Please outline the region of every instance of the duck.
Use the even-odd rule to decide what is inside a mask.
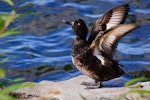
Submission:
[[[116,7],[110,10],[103,15],[98,18],[91,29],[91,31],[89,37],[88,36],[88,29],[86,24],[83,19],[80,18],[73,21],[62,20],[62,22],[71,26],[75,34],[75,37],[73,41],[72,50],[72,62],[81,73],[93,79],[95,83],[88,82],[84,82],[80,84],[85,85],[86,85],[87,88],[99,88],[103,87],[102,83],[103,81],[107,81],[121,76],[121,75],[125,74],[125,71],[121,68],[122,66],[114,57],[118,43],[119,43],[120,39],[132,31],[140,27],[138,26],[140,25],[130,24],[124,24],[126,18],[130,9],[128,4],[124,4]]]

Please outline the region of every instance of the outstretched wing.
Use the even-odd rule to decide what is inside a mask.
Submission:
[[[139,26],[131,24],[120,24],[120,25],[113,28],[107,31],[104,32],[106,33],[102,36],[99,36],[99,34],[97,35],[96,40],[93,41],[91,45],[91,48],[97,49],[96,52],[98,52],[98,51],[103,53],[111,58],[113,58],[113,57],[115,53],[115,51],[117,47],[119,40],[125,35],[131,31],[139,27]]]
[[[109,11],[98,19],[93,26],[91,32],[90,36],[88,40],[88,43],[91,44],[93,40],[94,40],[96,36],[100,31],[104,31],[109,29],[113,27],[123,23],[124,22],[129,10],[129,8],[128,4],[124,4],[126,5],[122,5],[112,9],[112,10]]]

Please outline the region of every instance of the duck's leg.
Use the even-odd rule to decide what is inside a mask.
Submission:
[[[81,85],[85,85],[86,87],[86,89],[95,89],[103,87],[102,82],[100,81],[95,81],[94,83],[88,82],[82,82]]]

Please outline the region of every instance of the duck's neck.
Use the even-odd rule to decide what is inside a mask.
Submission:
[[[74,57],[78,55],[81,55],[79,56],[83,55],[84,48],[87,48],[87,43],[86,39],[77,38],[77,36],[74,40],[72,47],[72,56]]]
[[[86,45],[87,43],[86,39],[83,39],[77,36],[76,36],[74,40],[74,43],[72,44],[77,45]]]

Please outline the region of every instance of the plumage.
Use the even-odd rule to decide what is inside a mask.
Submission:
[[[105,31],[103,36],[99,36],[99,33],[96,38],[92,43],[91,45],[94,47],[99,49],[99,51],[101,51],[111,58],[113,58],[113,57],[115,53],[115,51],[117,47],[119,41],[123,36],[127,34],[131,31],[137,28],[138,27],[137,25],[129,24],[120,24],[119,26],[113,27],[113,28],[106,31]]]
[[[87,27],[85,23],[82,19],[75,20],[74,22],[70,22],[63,20],[64,23],[71,25],[76,35],[76,36],[73,43],[72,50],[72,60],[75,66],[84,74],[90,77],[95,80],[96,83],[100,83],[98,87],[101,87],[101,81],[106,81],[120,76],[125,73],[124,72],[120,67],[121,66],[113,57],[119,41],[123,36],[127,34],[131,31],[139,27],[139,26],[132,24],[123,24],[128,13],[129,9],[128,5],[123,5],[115,8],[109,11],[98,19],[93,26],[92,31],[91,29],[91,34],[88,40],[86,40],[87,35],[88,31]]]
[[[128,4],[124,4],[126,5],[122,5],[114,8],[109,11],[105,14],[99,18],[97,20],[93,26],[91,30],[91,32],[90,36],[88,40],[88,43],[91,44],[97,34],[101,31],[109,30],[111,28],[123,23],[128,14],[129,8]],[[101,35],[103,34],[98,34]]]

